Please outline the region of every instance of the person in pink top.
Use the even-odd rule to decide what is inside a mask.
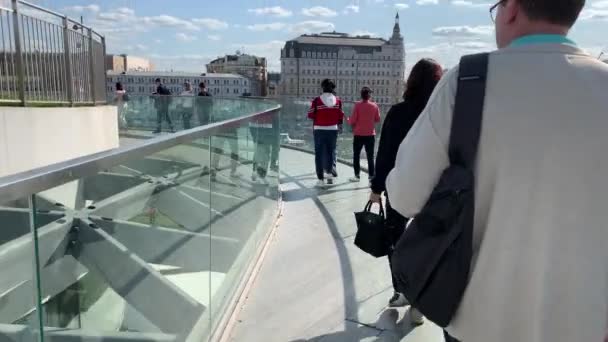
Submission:
[[[364,146],[368,163],[368,173],[370,181],[373,177],[375,172],[374,161],[375,135],[375,125],[380,122],[380,113],[378,105],[371,100],[372,89],[364,86],[361,91],[361,100],[356,103],[353,109],[352,115],[348,118],[348,122],[353,128],[353,133],[354,137],[353,144],[353,156],[354,176],[349,181],[356,182],[360,181],[360,152]]]

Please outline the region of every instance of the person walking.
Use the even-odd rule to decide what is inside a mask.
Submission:
[[[183,122],[183,128],[188,129],[192,128],[191,123],[192,115],[193,117],[194,93],[190,82],[185,82],[183,86],[184,87],[183,91],[179,94],[180,98],[180,109]]]
[[[204,82],[200,82],[199,85],[199,92],[198,92],[195,104],[195,110],[197,114],[199,121],[199,125],[203,126],[211,123],[211,115],[213,107],[213,102],[211,98],[207,98],[212,96],[208,90]]]
[[[125,113],[127,105],[128,97],[127,93],[123,86],[121,82],[117,82],[115,86],[115,102],[117,106],[118,117],[119,127],[121,129],[127,129],[128,124],[126,118]]]
[[[475,217],[472,247],[473,256],[468,285],[456,313],[446,330],[461,342],[550,342],[601,341],[605,340],[608,323],[608,212],[605,207],[608,202],[608,147],[606,100],[605,91],[608,87],[608,66],[582,50],[567,36],[584,6],[585,0],[500,0],[490,8],[494,22],[498,50],[490,53],[482,125],[475,170]],[[395,164],[386,181],[391,206],[404,217],[415,217],[420,211],[449,163],[448,150],[459,68],[455,67],[442,78],[428,104],[399,148]]]
[[[349,124],[353,127],[353,160],[354,176],[349,179],[352,182],[360,182],[360,152],[364,146],[368,164],[368,174],[370,181],[374,176],[374,160],[375,138],[376,133],[375,129],[375,125],[380,122],[380,111],[378,105],[371,100],[372,90],[368,87],[363,87],[361,91],[361,101],[358,101],[353,108],[352,114],[347,120]]]
[[[169,113],[170,98],[171,92],[167,87],[163,85],[160,78],[155,79],[156,90],[153,94],[156,108],[157,112],[157,129],[152,133],[156,134],[161,133],[162,129],[162,121],[166,120],[172,133],[174,130],[172,122]]]
[[[425,58],[417,62],[412,69],[406,83],[406,90],[403,96],[404,101],[391,107],[386,116],[382,128],[376,162],[376,175],[371,181],[371,188],[370,201],[379,204],[382,200],[381,195],[386,193],[385,179],[394,166],[398,148],[424,108],[443,73],[441,66],[433,59]],[[392,246],[396,244],[404,231],[408,220],[391,207],[391,204],[387,196],[386,201],[386,215],[387,225],[391,228]],[[409,304],[405,296],[398,291],[395,278],[391,273],[394,293],[389,302],[389,307],[401,307]],[[423,315],[418,311],[412,308],[410,317],[412,322],[416,324],[423,324]],[[388,254],[389,267],[392,267],[392,253]]]
[[[312,101],[310,109],[308,113],[308,118],[313,120],[313,129],[315,152],[315,167],[318,180],[316,187],[322,187],[333,184],[333,178],[336,173],[334,163],[336,156],[336,147],[338,131],[343,123],[344,115],[340,98],[335,95],[335,83],[328,79],[324,79],[321,84],[323,93]],[[327,183],[324,182],[327,178]]]

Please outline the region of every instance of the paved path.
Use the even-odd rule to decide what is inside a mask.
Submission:
[[[313,155],[283,149],[281,153],[282,182],[284,205],[284,216],[249,295],[237,317],[237,322],[230,336],[230,341],[249,342],[357,341],[384,341],[435,342],[443,341],[441,330],[428,322],[417,328],[410,326],[407,308],[399,309],[387,309],[386,304],[393,291],[386,258],[376,259],[360,251],[353,243],[356,228],[353,213],[362,209],[368,197],[367,182],[353,184],[346,181],[353,171],[345,165],[338,165],[339,178],[336,185],[325,190],[318,190],[313,187],[315,181]]]

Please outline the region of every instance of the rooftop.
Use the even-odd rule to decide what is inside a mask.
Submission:
[[[354,46],[379,47],[387,43],[387,41],[381,38],[375,38],[367,36],[350,36],[346,34],[338,33],[321,33],[323,34],[303,35],[293,40],[301,44],[308,44],[331,45]]]
[[[130,71],[124,72],[108,71],[108,76],[117,76],[124,75],[144,77],[193,77],[191,78],[202,77],[227,78],[244,79],[244,77],[240,75],[236,74],[220,73],[206,73],[184,72],[150,71]]]

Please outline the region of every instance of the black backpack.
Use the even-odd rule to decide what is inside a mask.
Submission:
[[[449,150],[450,166],[445,170],[427,202],[420,213],[416,215],[399,240],[394,250],[392,271],[397,281],[398,291],[404,294],[411,304],[430,320],[442,327],[447,327],[459,306],[469,280],[472,255],[472,244],[475,204],[475,181],[474,172],[483,112],[488,59],[488,54],[463,56],[460,63],[457,93],[452,125]]]

